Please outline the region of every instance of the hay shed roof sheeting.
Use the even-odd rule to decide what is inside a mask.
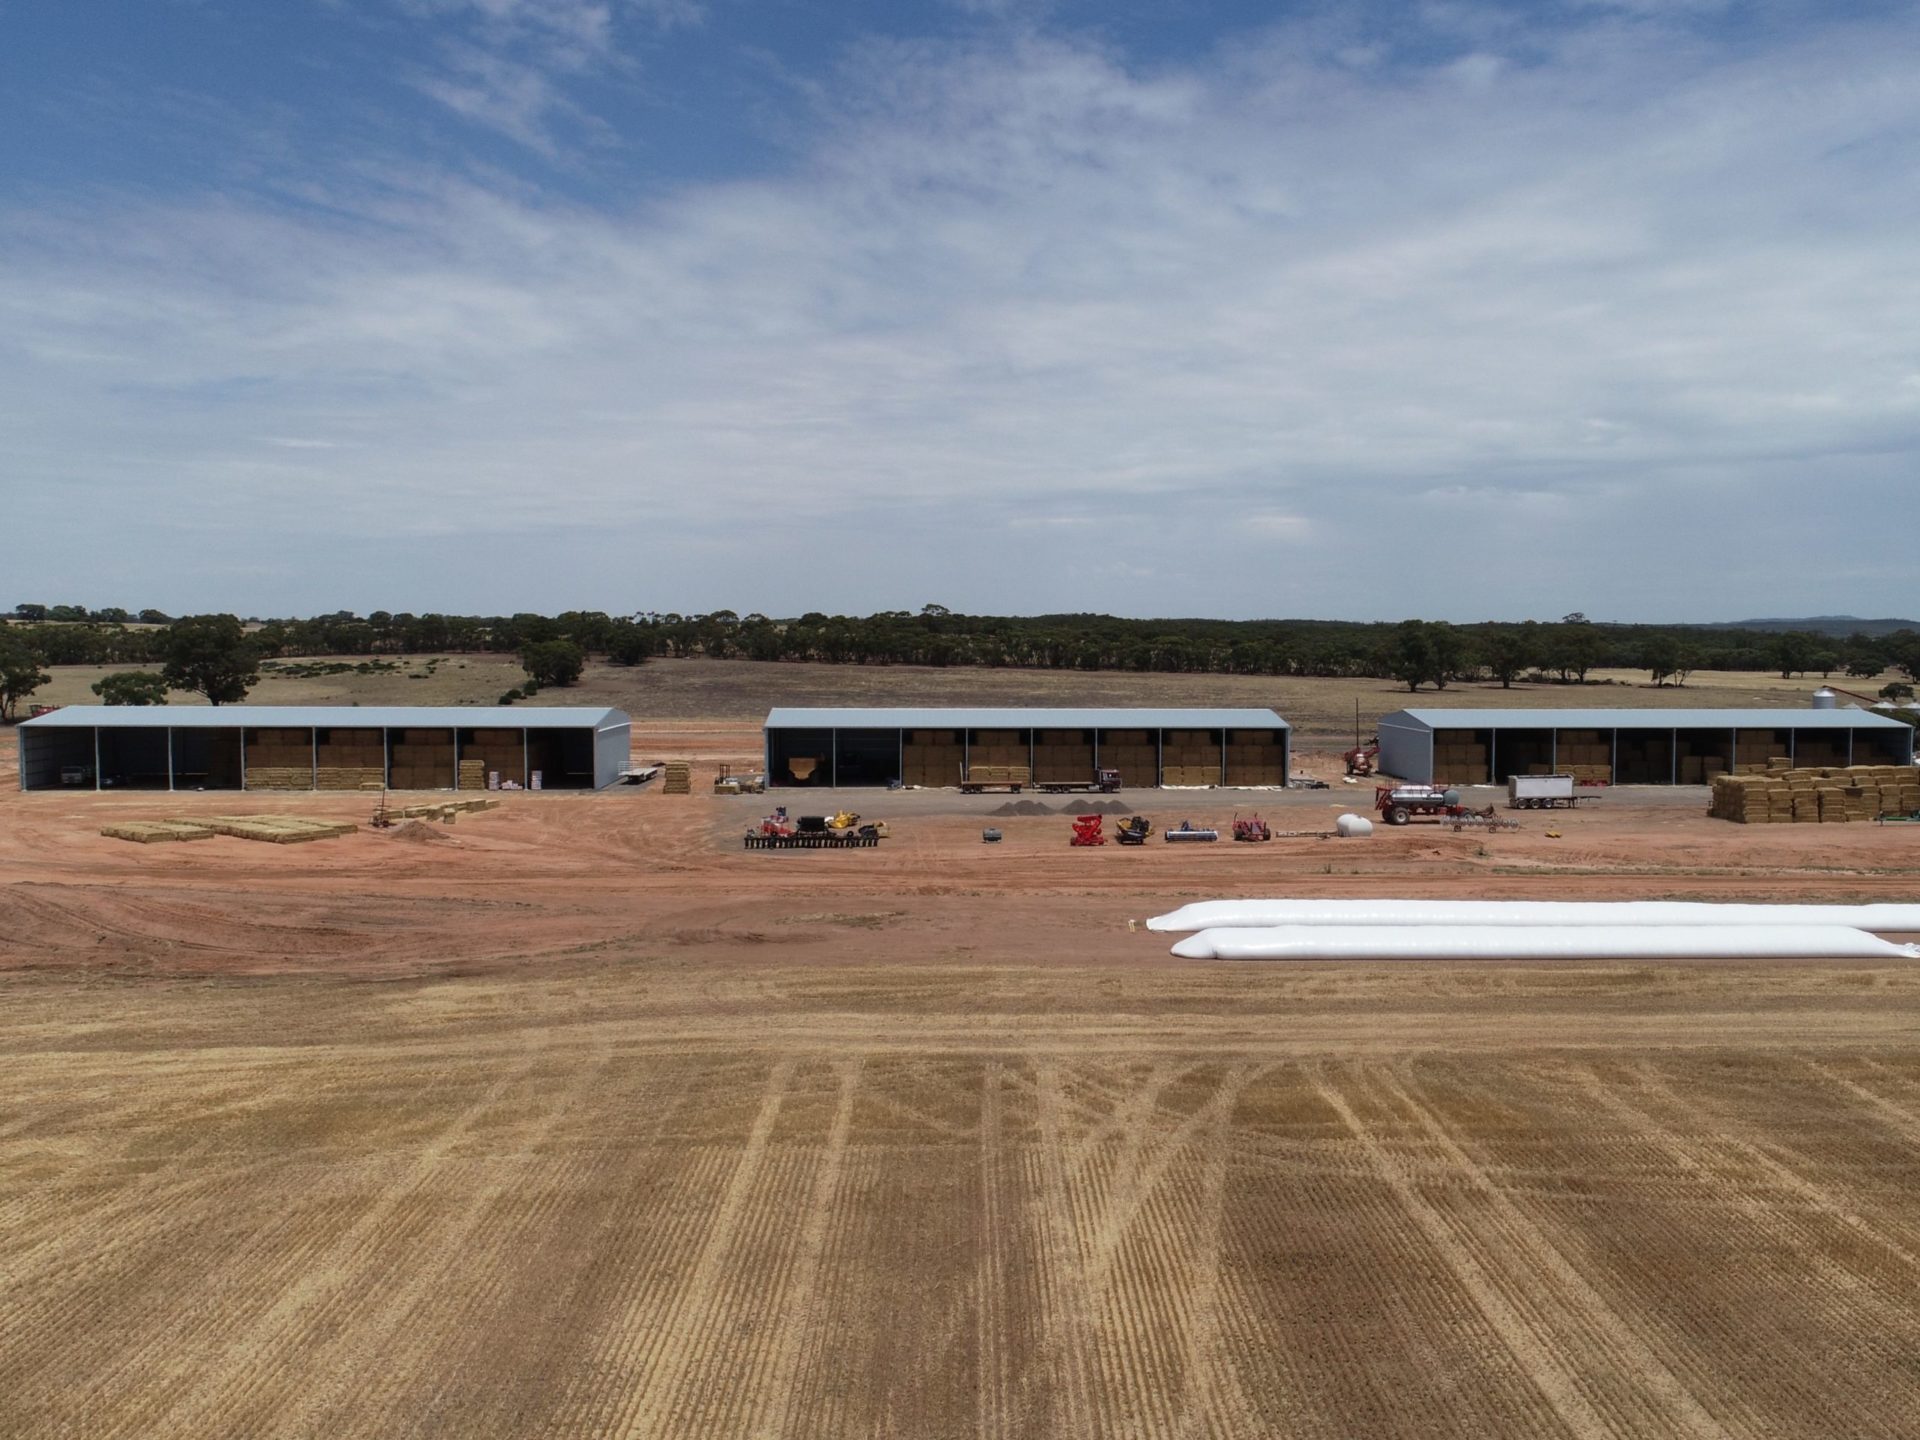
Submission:
[[[330,706],[171,705],[165,706],[67,706],[23,722],[21,728],[183,729],[282,728],[422,729],[433,728],[523,729],[528,730],[617,728],[631,723],[623,711],[608,708],[541,706]]]
[[[1070,708],[876,707],[821,708],[775,707],[764,722],[767,729],[836,729],[845,730],[956,729],[1010,730],[1041,729],[1240,729],[1289,730],[1288,723],[1269,709]]]

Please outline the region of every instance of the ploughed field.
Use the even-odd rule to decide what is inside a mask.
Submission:
[[[764,798],[521,795],[422,844],[366,831],[309,845],[127,844],[98,836],[108,820],[234,810],[247,796],[18,796],[0,762],[0,1436],[1607,1436],[1912,1436],[1920,1393],[1920,966],[1899,963],[1253,965],[1178,961],[1124,920],[1216,892],[1871,900],[1912,897],[1920,828],[1727,826],[1681,798],[1622,795],[1500,835],[1381,831],[1372,841],[1069,850],[1064,815],[993,818],[1006,840],[983,847],[978,830],[1003,797],[859,796],[895,833],[877,851],[743,852],[739,833]],[[1159,820],[1225,820],[1249,798],[1195,792],[1133,799]],[[1345,795],[1252,796],[1285,829],[1318,829]],[[751,731],[718,724],[668,737],[660,753],[750,754]],[[272,795],[261,806],[363,820],[358,797]]]

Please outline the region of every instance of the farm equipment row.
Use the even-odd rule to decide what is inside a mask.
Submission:
[[[1110,837],[1104,828],[1104,817],[1097,813],[1073,818],[1069,844],[1076,847],[1105,845],[1110,838],[1123,845],[1143,845],[1153,832],[1152,822],[1144,816],[1130,816],[1119,822]],[[1180,825],[1162,831],[1163,840],[1169,843],[1205,843],[1219,841],[1219,829],[1183,821]],[[1265,841],[1274,837],[1268,823],[1258,817],[1233,821],[1232,838],[1237,841]]]
[[[861,823],[858,813],[843,810],[832,816],[802,816],[790,821],[784,806],[744,835],[744,849],[755,850],[875,848],[888,834],[886,822]]]

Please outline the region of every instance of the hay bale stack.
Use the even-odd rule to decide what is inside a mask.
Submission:
[[[1154,733],[1147,730],[1127,730],[1116,729],[1103,732],[1099,737],[1098,758],[1100,766],[1119,770],[1123,784],[1136,787],[1150,787],[1158,783],[1161,758],[1159,744]]]
[[[284,844],[326,839],[355,833],[359,827],[353,823],[283,815],[250,815],[178,819],[169,820],[168,824],[201,827],[213,834],[268,843]]]
[[[1770,760],[1765,774],[1721,775],[1714,779],[1709,815],[1742,823],[1842,823],[1870,821],[1882,814],[1904,814],[1920,811],[1920,771],[1898,765],[1818,766],[1779,768]]]
[[[907,732],[904,740],[902,758],[902,780],[907,786],[940,787],[956,785],[960,781],[964,760],[964,751],[959,732],[950,730],[919,730]]]
[[[1477,739],[1474,731],[1439,731],[1434,734],[1433,783],[1443,785],[1486,784],[1490,777],[1490,756],[1488,746]]]
[[[249,790],[309,790],[314,788],[314,733],[304,729],[256,728],[244,731],[243,745],[245,788]]]
[[[1234,786],[1284,786],[1288,780],[1284,758],[1285,749],[1278,731],[1242,731],[1229,732],[1226,754],[1227,784]]]
[[[691,779],[691,762],[684,760],[666,762],[663,767],[662,790],[663,794],[688,795],[692,794]]]
[[[127,821],[103,827],[99,832],[102,836],[144,844],[186,841],[211,838],[216,832],[206,825],[182,821]]]
[[[1794,794],[1785,783],[1770,776],[1758,775],[1738,775],[1723,773],[1713,777],[1709,815],[1739,823],[1787,823],[1794,817]]]

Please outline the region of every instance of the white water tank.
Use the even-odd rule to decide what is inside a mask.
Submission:
[[[1838,708],[1838,698],[1836,693],[1830,688],[1824,686],[1814,691],[1812,697],[1812,708],[1816,710],[1832,710]]]
[[[1345,813],[1336,818],[1336,833],[1343,838],[1363,838],[1371,836],[1373,832],[1373,825],[1369,819],[1353,813]]]

